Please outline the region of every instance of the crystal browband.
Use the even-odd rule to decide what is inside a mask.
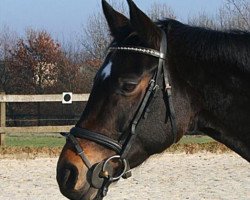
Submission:
[[[150,55],[158,58],[165,59],[165,54],[153,49],[148,48],[134,47],[125,46],[123,47],[111,47],[110,46],[109,51],[113,51],[117,50],[122,51],[131,51],[140,53]]]

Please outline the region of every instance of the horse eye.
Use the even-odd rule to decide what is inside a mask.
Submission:
[[[133,92],[137,85],[137,83],[131,83],[127,82],[129,83],[123,83],[122,87],[121,88],[122,91],[128,93]]]

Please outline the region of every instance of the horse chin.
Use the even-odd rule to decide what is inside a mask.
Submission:
[[[90,187],[86,190],[71,191],[66,193],[62,191],[61,191],[64,196],[72,200],[98,200],[103,199],[97,196],[98,191],[99,190],[92,187]]]
[[[100,200],[103,198],[101,198],[97,195],[98,193],[98,189],[92,188],[94,187],[89,187],[88,191],[82,195],[80,199],[78,200]]]

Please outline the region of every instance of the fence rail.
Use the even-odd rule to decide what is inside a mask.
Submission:
[[[64,132],[68,132],[73,126],[74,125],[71,125],[67,126],[40,126],[22,127],[0,127],[0,133],[53,133]]]
[[[63,98],[62,94],[55,94],[37,95],[7,95],[3,93],[1,93],[0,96],[0,103],[5,103],[9,102],[14,103],[37,102],[62,102],[62,98]],[[72,101],[87,101],[89,97],[89,94],[72,94]]]
[[[8,95],[3,92],[1,93],[0,94],[0,128],[0,146],[5,144],[5,133],[51,133],[64,132],[68,132],[73,125],[61,126],[42,126],[22,127],[6,127],[6,103],[18,103],[39,102],[62,102],[63,98],[63,94],[55,94],[33,95]],[[88,101],[89,95],[90,94],[72,94],[72,102],[77,101]]]

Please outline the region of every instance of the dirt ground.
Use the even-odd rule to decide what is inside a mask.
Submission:
[[[194,200],[245,200],[250,199],[250,164],[239,156],[233,153],[216,154],[206,153],[184,154],[185,153],[175,154],[165,153],[160,155],[154,156],[147,161],[141,166],[133,170],[133,176],[127,180],[121,180],[116,184],[111,187],[106,200],[165,200],[169,199],[180,200],[185,200],[189,199]],[[0,158],[0,199],[3,200],[60,200],[67,199],[60,194],[55,178],[57,158],[44,158],[26,159]]]

